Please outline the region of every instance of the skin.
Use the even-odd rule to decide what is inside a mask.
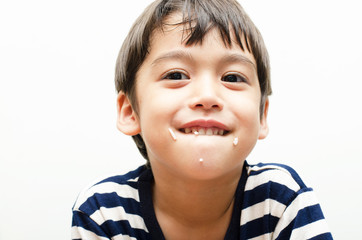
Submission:
[[[150,51],[137,74],[136,85],[136,93],[139,110],[135,112],[126,95],[120,91],[118,98],[118,128],[127,135],[141,134],[146,144],[149,158],[155,180],[153,196],[156,215],[166,239],[223,239],[230,221],[233,205],[234,195],[241,173],[244,161],[259,139],[265,138],[269,132],[266,120],[268,108],[268,99],[261,118],[259,108],[261,96],[254,57],[251,53],[244,51],[236,44],[226,48],[217,30],[212,30],[206,35],[201,45],[185,46],[183,42],[183,26],[173,27],[162,31],[155,31],[151,40]],[[228,132],[225,136],[185,134],[182,127],[192,125],[213,126],[216,125],[221,128]],[[171,23],[179,22],[179,15],[174,15],[167,20]],[[170,136],[169,127],[176,134],[176,141]],[[239,144],[232,144],[236,136]]]

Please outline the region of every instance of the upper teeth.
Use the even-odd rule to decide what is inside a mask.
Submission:
[[[184,131],[186,133],[193,133],[197,135],[224,135],[225,131],[223,129],[215,128],[211,128],[197,127],[194,127],[190,128],[185,128]]]

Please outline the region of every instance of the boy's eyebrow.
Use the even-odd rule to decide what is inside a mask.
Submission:
[[[193,56],[189,53],[185,51],[180,50],[176,50],[174,51],[168,52],[156,58],[151,64],[151,65],[155,65],[160,62],[165,60],[178,59],[184,59],[192,61],[194,61],[194,60]],[[229,63],[242,62],[250,65],[255,69],[257,68],[256,67],[255,63],[245,56],[241,55],[243,54],[232,53],[225,56],[221,59],[222,64],[223,63]]]
[[[178,50],[174,51],[168,52],[156,58],[151,64],[151,65],[155,65],[160,62],[165,60],[178,59],[184,59],[193,61],[194,59],[190,53],[184,51]]]
[[[252,66],[255,70],[257,69],[255,63],[252,61],[247,57],[240,54],[235,53],[233,54],[227,55],[222,58],[222,62],[225,63],[230,63],[241,62],[246,63]]]

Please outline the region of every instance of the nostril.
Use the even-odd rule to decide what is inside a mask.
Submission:
[[[223,106],[222,100],[216,97],[211,97],[199,96],[201,97],[197,97],[191,100],[189,106],[193,109],[197,109],[212,110],[210,109],[216,110],[220,110],[224,107]]]
[[[211,105],[199,103],[199,104],[194,105],[195,108],[199,108],[212,109],[217,109],[221,108],[219,109],[223,108],[218,104],[215,104]]]
[[[204,105],[202,104],[197,104],[194,106],[199,107],[204,107]],[[211,106],[213,108],[217,108],[220,106],[216,104]]]

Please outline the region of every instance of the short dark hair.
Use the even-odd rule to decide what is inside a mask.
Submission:
[[[257,71],[261,93],[260,114],[263,115],[265,101],[271,93],[269,56],[261,35],[256,27],[240,5],[236,0],[156,0],[148,6],[135,22],[123,43],[117,59],[115,79],[116,88],[117,92],[122,91],[127,95],[136,113],[138,112],[135,90],[135,85],[136,75],[138,71],[150,50],[150,40],[153,33],[156,29],[163,29],[164,24],[167,17],[174,13],[182,13],[184,19],[177,25],[184,25],[188,34],[185,39],[185,45],[191,45],[201,43],[206,34],[212,29],[217,28],[223,41],[226,46],[231,46],[232,42],[232,37],[235,37],[238,45],[244,50],[245,48],[252,53],[256,61]],[[143,157],[148,160],[147,150],[144,142],[140,134],[132,136],[136,144]],[[243,44],[242,38],[244,38],[245,46]]]

